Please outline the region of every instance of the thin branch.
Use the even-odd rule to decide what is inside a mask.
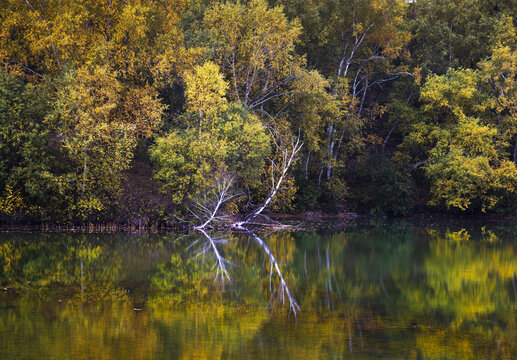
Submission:
[[[196,203],[197,206],[205,212],[209,214],[208,218],[205,222],[198,226],[194,227],[195,230],[199,230],[203,229],[212,222],[218,218],[222,218],[217,216],[218,213],[222,205],[226,202],[237,196],[238,195],[230,195],[229,192],[233,183],[233,178],[227,178],[223,176],[222,178],[218,179],[217,183],[217,187],[216,200],[215,205],[211,211],[206,207],[199,203]]]
[[[17,64],[19,65],[26,70],[32,73],[41,78],[43,78],[43,75],[35,71],[21,63],[22,62],[16,61],[10,61],[5,65]]]

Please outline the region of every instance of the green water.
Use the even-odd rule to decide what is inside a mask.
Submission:
[[[513,222],[451,221],[426,223],[374,221],[339,222],[326,224],[325,229],[309,232],[258,234],[259,239],[245,234],[211,234],[212,242],[202,234],[156,236],[53,234],[0,234],[0,359],[421,359],[517,359],[517,224]],[[229,279],[218,268],[214,245],[221,257]],[[289,308],[288,290],[299,309],[295,315]],[[278,270],[285,282],[283,289]]]

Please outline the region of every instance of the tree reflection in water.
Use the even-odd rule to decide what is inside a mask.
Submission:
[[[241,233],[188,235],[177,240],[167,236],[155,237],[20,234],[2,235],[0,242],[0,350],[3,359],[36,358],[247,358],[348,358],[368,359],[389,356],[396,358],[446,359],[513,358],[517,351],[517,291],[515,275],[517,268],[517,245],[515,241],[515,226],[494,224],[490,226],[455,225],[422,227],[403,223],[350,226],[346,232],[278,232],[265,236]],[[296,321],[285,315],[297,313]],[[282,290],[285,302],[282,307]]]
[[[290,290],[288,285],[283,276],[278,261],[266,243],[256,234],[252,232],[246,232],[246,236],[254,240],[267,256],[270,264],[269,281],[269,291],[273,294],[277,292],[283,305],[286,297],[289,304],[289,311],[295,315],[300,309]],[[212,251],[215,259],[214,262],[215,262],[214,266],[216,270],[215,279],[217,281],[219,277],[224,286],[225,280],[230,281],[230,276],[227,270],[228,260],[223,257],[217,247],[217,244],[226,243],[230,240],[219,237],[214,237],[202,229],[197,229],[207,241],[206,243],[201,242],[200,250],[198,252],[196,256],[204,256],[208,251]],[[273,272],[274,270],[280,282],[278,288],[273,290],[272,287],[272,280]],[[231,234],[224,234],[228,237]],[[198,239],[194,242],[197,243]]]

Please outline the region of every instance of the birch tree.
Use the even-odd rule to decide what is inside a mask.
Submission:
[[[297,70],[303,66],[304,62],[303,57],[296,54],[295,49],[301,30],[300,24],[296,21],[288,21],[285,16],[281,7],[269,8],[267,2],[263,0],[252,0],[249,4],[233,3],[216,3],[205,14],[203,25],[204,30],[208,32],[209,40],[208,46],[211,50],[215,62],[221,66],[225,75],[230,82],[229,96],[233,100],[241,102],[248,109],[260,109],[276,99],[287,95],[293,91],[289,86]]]

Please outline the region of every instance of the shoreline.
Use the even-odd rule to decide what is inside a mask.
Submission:
[[[24,233],[38,232],[47,233],[67,233],[90,234],[164,234],[172,232],[190,232],[194,227],[186,222],[180,223],[159,223],[146,224],[141,221],[130,223],[100,222],[76,223],[53,223],[49,222],[35,223],[13,222],[0,224],[0,233],[7,233],[11,232]],[[334,214],[315,211],[316,212],[286,213],[272,213],[267,216],[274,221],[287,221],[289,226],[295,221],[304,223],[308,225],[322,221],[381,220],[417,221],[450,220],[458,219],[478,221],[482,220],[489,221],[517,221],[517,216],[513,216],[494,214],[480,214],[472,215],[422,212],[403,217],[379,216],[351,212]],[[262,223],[263,228],[275,227],[273,223]],[[289,230],[298,230],[295,225]]]

